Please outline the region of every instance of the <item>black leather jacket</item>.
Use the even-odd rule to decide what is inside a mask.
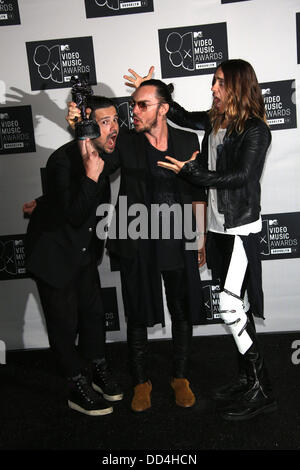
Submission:
[[[217,188],[218,204],[218,211],[224,215],[225,221],[225,229],[236,227],[256,221],[260,215],[260,198],[261,194],[260,181],[267,151],[271,141],[271,133],[267,125],[261,120],[257,118],[251,118],[246,121],[244,131],[239,134],[234,131],[230,134],[226,132],[223,142],[217,149],[217,156],[216,171],[208,171],[208,138],[212,130],[207,112],[188,112],[176,103],[172,103],[168,116],[170,120],[181,126],[199,130],[206,130],[202,143],[202,151],[195,160],[185,164],[179,174],[190,182],[202,186]]]

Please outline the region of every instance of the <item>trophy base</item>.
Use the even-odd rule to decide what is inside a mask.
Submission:
[[[94,139],[100,136],[100,130],[99,126],[96,121],[90,120],[84,120],[76,124],[75,131],[75,135],[77,140],[84,140],[88,138],[90,139]]]

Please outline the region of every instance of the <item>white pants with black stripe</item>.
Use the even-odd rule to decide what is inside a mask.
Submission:
[[[232,333],[238,349],[241,354],[245,354],[252,345],[252,340],[247,332],[247,328],[248,318],[245,312],[249,309],[246,305],[246,299],[242,299],[241,296],[242,288],[248,264],[248,260],[244,248],[242,240],[238,235],[234,235],[233,245],[223,289],[219,296],[220,300],[220,311],[221,317]]]

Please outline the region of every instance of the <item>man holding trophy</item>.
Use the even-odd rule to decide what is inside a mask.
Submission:
[[[104,165],[101,155],[113,153],[119,131],[117,111],[113,102],[109,99],[102,97],[94,97],[90,106],[92,110],[89,121],[86,117],[85,108],[92,91],[85,80],[74,79],[72,91],[73,99],[81,110],[83,119],[76,128],[76,139],[62,146],[51,155],[46,166],[46,193],[40,198],[31,216],[27,233],[27,268],[36,281],[45,316],[50,346],[69,385],[68,404],[70,408],[91,416],[105,415],[112,412],[111,402],[121,400],[123,395],[110,370],[105,357],[105,319],[97,263],[103,252],[104,242],[96,237],[96,210],[99,204],[109,202],[110,196],[110,187],[108,178],[100,178]]]

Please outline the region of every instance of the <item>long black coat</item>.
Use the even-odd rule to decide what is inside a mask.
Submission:
[[[120,189],[115,214],[118,222],[121,209],[120,196],[127,196],[127,207],[139,203],[149,207],[152,201],[152,192],[151,175],[147,161],[146,146],[147,142],[144,135],[132,131],[127,133],[120,133],[118,138],[117,149],[115,153],[106,157],[105,170],[104,174],[109,173],[120,167],[121,173]],[[140,318],[152,326],[158,323],[164,324],[163,300],[159,265],[155,250],[153,241],[140,239],[134,240],[130,238],[120,239],[108,239],[107,246],[110,252],[122,258],[139,258],[140,271],[139,282],[135,289],[142,291],[143,306],[141,304],[141,316],[143,311],[147,318]],[[184,259],[189,298],[188,313],[193,324],[205,324],[205,315],[201,284],[197,260],[197,251],[188,251],[183,248]],[[183,161],[188,159],[194,151],[199,150],[199,142],[196,134],[168,126],[169,136],[171,140],[175,158]],[[176,182],[181,205],[190,204],[194,201],[205,201],[206,196],[204,190],[177,177]],[[128,216],[128,225],[132,219]]]
[[[26,260],[27,270],[36,277],[40,278],[50,285],[57,288],[63,288],[75,277],[81,265],[86,262],[86,256],[91,257],[90,261],[96,262],[103,252],[103,242],[96,237],[96,209],[101,202],[109,202],[110,196],[110,187],[108,178],[100,178],[98,184],[86,176],[81,156],[76,141],[72,141],[62,146],[51,155],[46,166],[46,194],[40,198],[37,206],[32,215],[28,226],[26,240]]]

